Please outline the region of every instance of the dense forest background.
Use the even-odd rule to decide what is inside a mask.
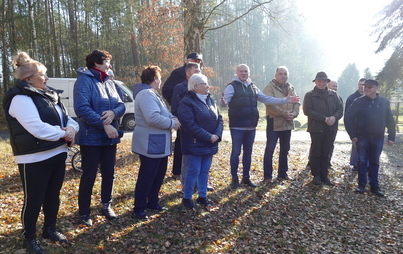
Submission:
[[[48,77],[76,77],[75,69],[85,65],[85,56],[94,49],[105,49],[113,55],[112,64],[116,79],[124,81],[129,88],[138,81],[138,75],[142,67],[151,64],[158,65],[163,69],[163,82],[173,69],[183,64],[184,58],[190,52],[197,51],[203,54],[204,66],[203,72],[209,76],[213,94],[219,95],[226,85],[232,78],[238,64],[245,63],[250,66],[252,79],[262,90],[273,77],[275,69],[280,65],[285,65],[290,69],[289,82],[294,85],[301,96],[313,87],[312,80],[316,73],[323,70],[323,51],[315,39],[309,36],[304,27],[304,17],[297,8],[294,0],[271,0],[258,2],[253,0],[224,0],[220,1],[200,0],[173,0],[169,1],[147,0],[89,0],[85,1],[63,0],[2,0],[0,4],[1,12],[0,21],[2,78],[0,96],[13,85],[11,58],[19,50],[27,51],[31,56],[48,66]],[[381,43],[387,35],[387,27],[396,26],[402,31],[402,19],[398,14],[402,8],[403,0],[393,0],[388,12],[385,7],[384,23],[380,23],[376,32]],[[339,79],[343,88],[339,93],[345,98],[356,89],[356,84],[362,70],[357,70],[354,64],[349,64]],[[401,51],[391,64],[394,69],[385,69],[380,77],[389,77],[388,84],[393,84],[392,92],[401,87],[402,74]],[[397,33],[394,38],[400,43],[384,42],[401,49],[401,34]],[[388,72],[399,73],[392,81]],[[364,76],[373,77],[367,71]]]

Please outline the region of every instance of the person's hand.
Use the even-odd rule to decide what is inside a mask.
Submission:
[[[325,122],[328,126],[332,126],[336,121],[336,118],[333,116],[329,116],[331,117],[327,117],[325,118]]]
[[[107,125],[111,124],[114,119],[115,119],[115,115],[114,111],[110,110],[109,110],[102,112],[102,117],[99,119],[104,120],[103,124],[106,125]]]
[[[181,125],[178,119],[176,118],[172,118],[173,121],[174,119],[174,124],[173,129],[177,130],[180,129]]]
[[[210,141],[212,142],[210,143],[214,143],[218,141],[219,139],[220,138],[216,135],[214,133],[211,137]]]
[[[286,98],[288,103],[298,103],[300,99],[300,97],[298,96],[292,96],[290,95]]]
[[[118,138],[119,136],[117,129],[111,125],[104,125],[104,129],[108,137],[108,138],[112,139],[114,138]]]
[[[288,111],[290,112],[287,112],[287,114],[285,118],[285,120],[293,120],[295,117],[294,113],[292,111]]]
[[[351,139],[351,141],[356,142],[359,140],[357,139],[359,138],[355,137]]]
[[[63,136],[63,140],[64,139],[68,142],[72,142],[74,139],[75,135],[75,131],[73,127],[69,126],[68,127],[64,127],[60,129],[65,130],[65,135]]]
[[[395,142],[391,140],[388,140],[387,142],[389,146],[393,145]]]

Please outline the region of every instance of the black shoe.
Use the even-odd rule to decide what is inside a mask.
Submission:
[[[105,216],[108,220],[113,220],[117,218],[117,217],[114,211],[112,210],[111,205],[110,203],[104,203],[101,209],[101,214]]]
[[[42,254],[44,253],[41,247],[40,248],[39,240],[38,242],[37,238],[33,238],[35,239],[28,240],[24,240],[24,247],[26,248],[26,252],[29,254]]]
[[[56,231],[55,226],[50,226],[48,227],[44,227],[43,230],[42,237],[45,239],[49,239],[54,242],[63,243],[68,243],[68,241],[66,237],[62,234],[61,233]]]
[[[212,205],[207,198],[204,198],[198,197],[196,201],[198,201],[196,202],[204,206],[204,208],[208,211],[210,211],[210,209],[212,206]]]
[[[239,188],[240,184],[239,185],[239,180],[237,179],[232,179],[231,186],[234,190],[235,189]]]
[[[358,171],[358,167],[357,166],[353,166],[352,171]]]
[[[385,196],[381,191],[381,189],[377,186],[371,186],[371,192],[380,197],[384,197]]]
[[[355,192],[362,194],[364,194],[365,190],[365,186],[360,185],[356,188]]]
[[[325,178],[321,181],[326,185],[330,186],[334,186],[335,184],[331,182],[329,178],[325,177],[327,178]]]
[[[312,183],[315,185],[320,185],[321,184],[321,180],[320,176],[315,176],[313,179]]]
[[[187,199],[183,198],[182,200],[182,204],[188,209],[193,209],[194,207],[194,205],[191,199]]]
[[[160,212],[167,210],[169,210],[165,207],[162,206],[158,204],[154,206],[147,206],[147,210],[148,209]]]
[[[212,192],[215,190],[212,186],[207,186],[207,191]]]
[[[133,212],[131,215],[132,218],[134,218],[142,220],[148,220],[148,217],[145,211],[141,211],[143,212]]]
[[[93,224],[92,220],[89,215],[80,215],[80,223],[79,221],[80,225],[81,225],[89,227],[93,225]]]
[[[241,182],[244,184],[248,185],[250,187],[256,187],[256,184],[255,184],[251,181],[249,177],[243,177]]]

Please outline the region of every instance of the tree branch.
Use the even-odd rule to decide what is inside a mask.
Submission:
[[[271,0],[260,3],[259,3],[253,6],[244,13],[241,15],[232,20],[227,23],[220,26],[215,27],[206,29],[207,30],[203,31],[203,35],[205,35],[208,31],[212,31],[217,30],[230,25],[247,15],[252,11],[257,8],[261,6],[272,2],[274,0]],[[209,17],[210,17],[213,11],[218,5],[215,7],[214,7],[212,11],[210,12]],[[219,4],[220,5],[226,1],[224,0]],[[208,19],[207,20],[206,18],[205,23],[207,23]]]

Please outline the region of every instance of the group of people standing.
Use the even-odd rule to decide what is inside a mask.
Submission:
[[[17,162],[24,190],[24,201],[22,212],[24,243],[28,253],[44,253],[36,236],[36,223],[42,207],[44,215],[43,238],[62,243],[68,243],[67,238],[55,229],[60,200],[59,196],[64,177],[67,148],[74,144],[80,145],[83,173],[80,180],[78,199],[80,225],[92,226],[90,205],[93,187],[99,167],[102,176],[101,189],[101,212],[109,221],[118,218],[111,206],[117,145],[120,141],[121,134],[118,130],[118,120],[126,112],[118,89],[108,73],[111,68],[111,55],[105,50],[95,50],[86,56],[86,67],[77,69],[78,77],[74,86],[74,107],[78,122],[69,117],[60,99],[60,91],[47,86],[46,67],[23,52],[18,53],[13,62],[17,81],[15,86],[6,93],[3,105],[10,134],[10,143]],[[140,167],[134,193],[134,205],[132,217],[147,220],[147,210],[162,211],[167,210],[159,202],[159,194],[167,169],[168,157],[172,152],[171,140],[172,130],[177,130],[172,174],[177,179],[181,179],[183,196],[182,203],[187,209],[194,209],[193,196],[197,190],[197,202],[208,210],[212,204],[207,198],[209,171],[223,134],[223,120],[216,103],[209,93],[209,83],[207,77],[201,73],[202,56],[197,53],[190,53],[183,66],[173,71],[162,88],[163,98],[158,91],[161,87],[161,69],[157,66],[147,66],[141,73],[141,83],[135,85],[133,90],[136,125],[133,132],[132,151],[140,156]],[[219,104],[228,108],[229,123],[232,145],[230,160],[231,187],[235,189],[243,185],[257,187],[251,180],[250,171],[256,128],[259,119],[258,102],[266,104],[267,140],[263,164],[265,185],[273,182],[273,156],[278,140],[280,145],[277,181],[292,181],[288,173],[288,154],[290,149],[291,131],[294,127],[293,119],[298,116],[300,103],[294,87],[287,82],[289,73],[286,66],[276,68],[275,77],[262,91],[250,80],[250,68],[241,63],[236,69],[234,77],[226,87]],[[351,164],[358,170],[358,193],[364,193],[368,174],[372,193],[383,196],[378,184],[379,157],[382,151],[385,127],[389,131],[388,143],[392,145],[395,137],[395,125],[388,100],[378,95],[379,83],[374,80],[360,80],[357,92],[350,96],[346,101],[345,125],[352,142]],[[308,118],[308,131],[312,137],[309,159],[314,184],[334,185],[327,176],[339,121],[343,115],[343,104],[336,91],[328,88],[330,81],[325,72],[318,72],[314,80],[315,87],[304,96],[303,111]],[[238,177],[239,157],[242,151],[243,178]],[[172,106],[170,111],[166,105],[166,100]]]

